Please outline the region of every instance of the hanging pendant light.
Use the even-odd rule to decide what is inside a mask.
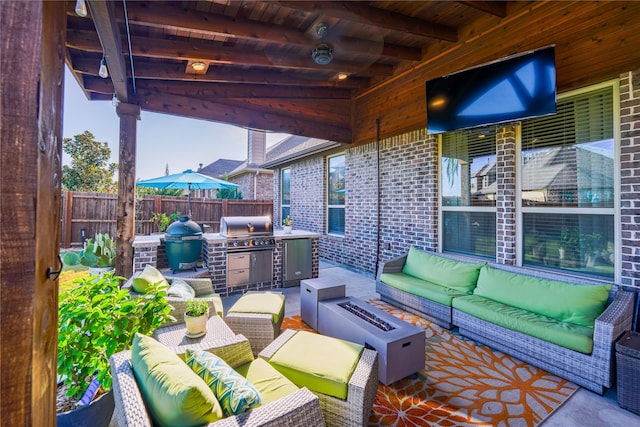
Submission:
[[[76,2],[75,11],[78,16],[85,17],[87,16],[87,8],[85,0],[77,0]]]
[[[100,63],[99,74],[100,77],[103,78],[108,78],[109,76],[108,70],[105,58],[103,57]]]

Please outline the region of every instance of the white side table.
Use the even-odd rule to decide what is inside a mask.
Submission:
[[[300,286],[300,307],[302,320],[316,330],[318,326],[317,316],[318,310],[318,302],[326,300],[345,297],[346,288],[345,285],[333,279],[326,278],[302,279]]]

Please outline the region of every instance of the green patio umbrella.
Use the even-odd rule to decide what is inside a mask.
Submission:
[[[187,190],[188,196],[188,214],[191,218],[190,190],[195,189],[209,189],[232,188],[237,188],[239,185],[198,173],[188,169],[181,173],[173,174],[136,182],[136,186],[166,189],[183,189]]]

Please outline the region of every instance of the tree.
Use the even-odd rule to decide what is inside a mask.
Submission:
[[[71,165],[63,165],[62,184],[64,189],[71,191],[93,192],[116,193],[117,185],[113,178],[118,165],[110,161],[111,151],[106,142],[98,142],[90,131],[85,129],[84,133],[76,135],[72,138],[63,138],[63,149],[71,158]]]
[[[235,199],[242,200],[243,196],[238,186],[234,188],[222,188],[218,189],[216,195],[218,199]],[[226,172],[223,177],[223,180],[229,182]]]

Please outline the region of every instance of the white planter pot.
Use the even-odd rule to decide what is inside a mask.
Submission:
[[[292,226],[283,226],[284,233],[287,234],[291,234],[292,232]]]
[[[209,316],[209,312],[208,312],[200,316],[194,317],[190,316],[185,313],[184,318],[186,326],[186,331],[185,335],[189,338],[197,338],[202,336],[206,334],[206,329],[207,323]]]

